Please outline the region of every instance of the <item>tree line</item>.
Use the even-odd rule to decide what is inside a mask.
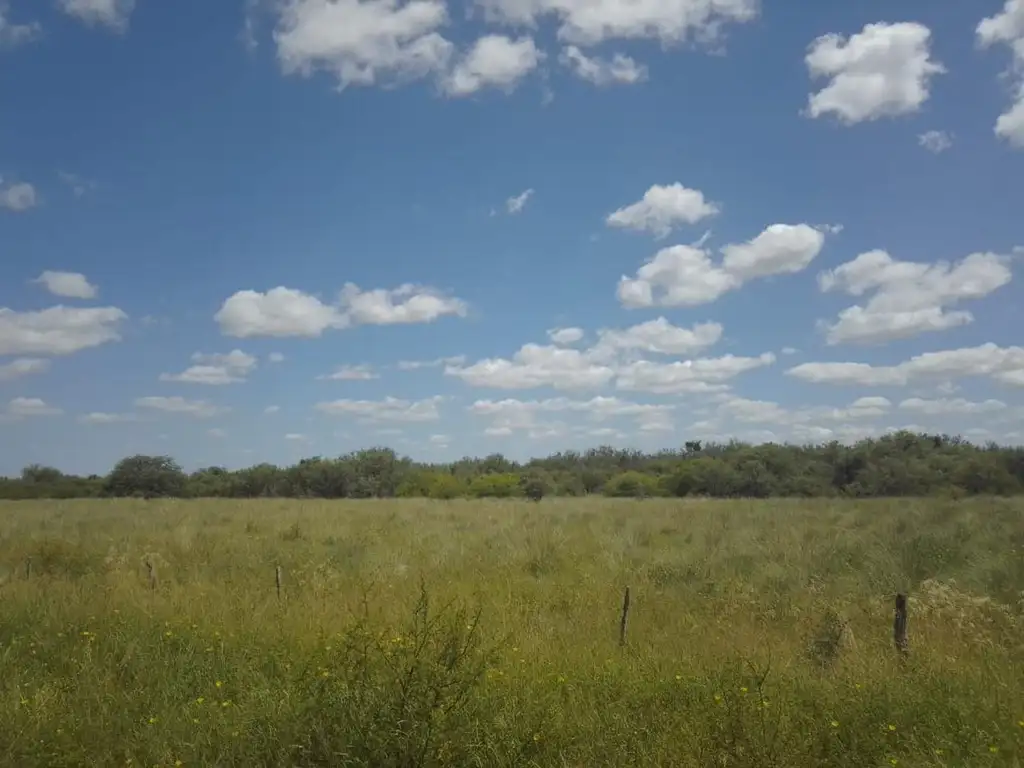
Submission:
[[[519,463],[497,453],[481,458],[465,458],[449,463],[420,463],[386,448],[369,448],[335,458],[311,457],[285,468],[266,463],[234,471],[214,466],[187,473],[171,457],[136,455],[120,460],[108,475],[76,476],[37,464],[26,467],[17,478],[0,478],[0,499],[103,497],[203,497],[382,498],[399,497],[456,498],[572,496],[599,494],[615,497],[874,497],[1024,493],[1024,448],[973,444],[957,436],[899,432],[849,445],[836,442],[814,445],[685,442],[681,448],[650,453],[604,446],[584,451],[565,451]]]

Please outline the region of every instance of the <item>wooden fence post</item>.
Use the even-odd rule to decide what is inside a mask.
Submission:
[[[893,626],[893,635],[895,646],[902,657],[909,653],[909,647],[907,631],[908,618],[907,601],[907,595],[903,593],[897,593],[895,601],[894,619]]]
[[[32,575],[32,560],[31,556],[26,558],[25,567],[25,571],[26,579],[30,579]]]
[[[150,560],[146,560],[145,563],[148,573],[148,578],[151,589],[156,590],[158,585],[158,579],[155,565]]]
[[[620,646],[624,646],[626,641],[626,636],[628,613],[630,605],[630,589],[627,585],[625,589],[620,623],[619,640]]]
[[[277,597],[280,601],[281,596],[282,584],[282,567],[278,564],[275,569],[275,575],[276,591]]]

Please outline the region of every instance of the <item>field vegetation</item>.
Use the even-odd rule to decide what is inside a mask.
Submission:
[[[848,445],[836,442],[808,445],[686,442],[682,447],[651,453],[605,446],[582,451],[564,451],[521,463],[498,454],[443,463],[420,463],[386,448],[365,449],[334,457],[313,456],[285,468],[266,463],[233,471],[213,465],[187,473],[169,456],[129,456],[117,463],[106,476],[75,476],[38,464],[25,467],[18,478],[0,478],[0,499],[100,497],[265,498],[497,498],[602,495],[615,498],[686,497],[742,498],[841,497],[861,498],[1024,494],[1024,446],[976,445],[957,436],[920,434],[902,431]]]
[[[0,502],[0,764],[14,766],[584,766],[875,767],[1024,765],[1024,503],[1010,498],[748,500],[592,498],[528,500],[98,499]],[[909,592],[909,655],[897,654],[892,641],[892,604],[896,591]],[[624,587],[632,591],[625,646],[618,645]]]

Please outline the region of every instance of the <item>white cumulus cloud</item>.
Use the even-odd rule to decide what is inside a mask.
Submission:
[[[489,34],[478,39],[469,50],[452,68],[442,80],[442,90],[450,96],[466,96],[488,87],[498,88],[507,91],[513,90],[520,80],[536,68],[544,58],[544,54],[537,48],[532,38],[526,37],[514,39],[498,34]]]
[[[836,322],[825,326],[827,343],[879,343],[947,329],[973,322],[973,316],[969,311],[948,309],[962,301],[982,299],[1011,281],[1010,258],[992,253],[972,253],[957,263],[939,262],[932,263],[897,261],[881,249],[861,254],[851,261],[818,276],[821,291],[842,291],[853,296],[871,295],[866,303],[854,305],[841,311]]]
[[[614,211],[605,218],[607,226],[648,232],[658,239],[668,236],[672,230],[682,224],[694,224],[720,212],[720,205],[707,201],[701,191],[688,188],[677,182],[669,185],[654,185],[647,190],[641,200]]]
[[[102,25],[118,32],[122,32],[127,29],[130,17],[135,7],[135,0],[58,0],[58,5],[64,12],[77,18],[88,25]]]
[[[413,0],[407,3],[396,0],[283,0],[279,6],[279,17],[274,36],[280,65],[286,74],[296,73],[307,76],[316,71],[327,71],[336,78],[341,89],[351,85],[369,85],[408,81],[444,71],[453,55],[454,46],[437,31],[448,21],[447,6],[440,0]]]
[[[668,45],[690,41],[713,43],[720,39],[723,28],[730,23],[745,23],[757,18],[759,4],[756,0],[476,0],[488,20],[518,26],[535,27],[545,17],[554,17],[558,22],[557,35],[559,40],[580,46],[591,46],[611,39],[651,39]]]
[[[94,299],[98,294],[98,288],[89,282],[85,275],[75,272],[45,270],[32,282],[43,285],[50,293],[60,297],[84,299]]]
[[[932,59],[930,53],[930,30],[919,22],[866,24],[862,31],[847,38],[836,34],[822,35],[810,45],[805,61],[812,78],[828,78],[828,85],[808,97],[807,114],[815,119],[832,113],[847,125],[917,112],[928,98],[931,78],[946,71],[942,64]]]
[[[820,229],[804,224],[773,224],[747,243],[725,245],[721,250],[723,257],[720,265],[713,262],[709,251],[700,246],[678,245],[664,248],[640,268],[633,279],[625,276],[620,279],[617,292],[621,304],[628,308],[692,306],[713,302],[725,293],[737,289],[749,280],[774,275],[797,273],[806,268],[821,251],[826,236]]]
[[[65,355],[120,339],[119,326],[128,317],[123,311],[115,307],[75,308],[60,305],[43,310],[19,312],[6,308],[0,308],[0,355],[30,354]]]
[[[853,386],[904,386],[912,382],[931,379],[947,382],[957,378],[976,377],[987,377],[1004,384],[1024,387],[1024,348],[1016,346],[1002,347],[990,342],[977,346],[919,354],[896,365],[875,365],[857,362],[814,362],[801,364],[788,370],[787,374],[812,383]]]
[[[346,328],[359,324],[382,325],[408,323],[428,323],[446,315],[465,316],[468,310],[465,302],[442,294],[431,287],[404,284],[393,290],[381,289],[363,291],[354,283],[346,283],[336,304],[327,304],[309,293],[280,286],[263,293],[251,290],[238,291],[227,299],[214,317],[224,335],[242,338],[251,337],[319,337],[325,330]]]
[[[1009,72],[1013,86],[1013,100],[1009,108],[997,118],[994,128],[995,134],[1005,140],[1013,147],[1024,148],[1024,0],[1006,0],[1001,12],[993,16],[984,18],[977,26],[976,31],[977,40],[983,48],[998,44],[1008,46],[1013,54]]]

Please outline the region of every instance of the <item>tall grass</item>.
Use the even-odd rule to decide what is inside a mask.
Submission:
[[[0,503],[0,764],[15,766],[143,765],[148,766],[627,766],[1024,766],[1024,503],[1010,500],[932,501],[616,501],[591,499],[544,502],[314,501],[79,501]],[[898,659],[891,638],[892,597],[898,589],[910,593],[910,659]],[[627,645],[617,646],[622,588],[632,589]],[[160,579],[152,590],[144,562],[154,562]],[[277,565],[284,573],[280,600],[274,583]]]

